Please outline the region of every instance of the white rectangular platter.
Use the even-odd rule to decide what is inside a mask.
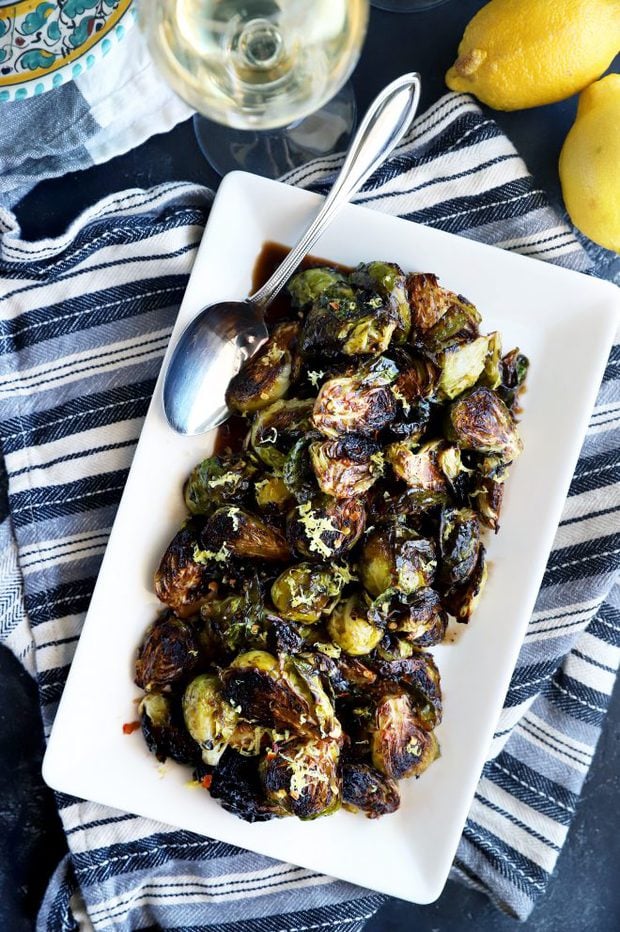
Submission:
[[[146,628],[160,608],[151,585],[160,556],[183,519],[182,482],[195,463],[210,453],[212,437],[183,438],[170,431],[162,414],[160,377],[138,446],[44,761],[44,779],[58,790],[153,818],[421,904],[436,900],[445,884],[540,583],[618,320],[619,292],[608,283],[356,206],[345,208],[312,252],[348,266],[376,258],[398,262],[405,271],[433,271],[446,287],[467,296],[482,311],[484,332],[501,330],[505,351],[517,344],[532,360],[521,426],[525,452],[510,472],[500,534],[487,538],[491,577],[471,624],[452,642],[432,650],[442,674],[445,719],[438,730],[442,756],[420,779],[403,782],[400,811],[376,821],[346,812],[305,824],[293,818],[249,825],[223,810],[206,792],[188,789],[189,771],[169,761],[162,770],[139,734],[123,735],[122,724],[136,717],[134,701],[139,693],[132,680],[134,654]],[[170,345],[204,304],[248,296],[255,259],[267,240],[292,245],[317,210],[319,196],[243,173],[232,173],[220,185]]]

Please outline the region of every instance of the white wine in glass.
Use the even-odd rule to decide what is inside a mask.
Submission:
[[[261,174],[280,173],[309,158],[314,152],[295,159],[294,140],[305,136],[300,121],[319,110],[344,86],[356,63],[364,40],[368,15],[368,0],[142,0],[138,11],[154,60],[174,90],[203,116],[221,126],[217,127],[197,121],[196,128],[203,150],[215,168],[246,167],[256,170],[250,154],[258,155],[263,142],[270,151],[267,160],[279,163]],[[334,146],[321,148],[320,117],[315,116],[307,141],[314,135],[322,155]],[[327,110],[327,122],[337,129],[338,116]],[[354,122],[354,107],[348,96],[349,121]],[[272,131],[291,126],[291,135]],[[281,142],[283,159],[277,156]],[[353,131],[343,123],[341,130]],[[221,130],[222,124],[235,132]]]

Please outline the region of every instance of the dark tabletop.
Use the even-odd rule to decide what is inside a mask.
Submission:
[[[523,926],[497,912],[483,896],[450,882],[436,904],[422,908],[392,899],[367,926],[368,932],[496,932],[521,928],[530,932],[617,932],[620,928],[620,835],[617,816],[620,778],[620,692],[616,689],[604,730],[568,839],[546,895]],[[43,745],[35,685],[5,648],[0,648],[0,931],[15,932],[31,928],[47,879],[67,849],[51,795],[41,783],[40,770]],[[79,213],[105,195],[131,187],[147,187],[163,181],[189,180],[216,187],[219,180],[201,157],[189,121],[106,164],[40,184],[18,206],[16,212],[27,240],[59,235]],[[446,92],[443,75],[453,60],[463,28],[484,0],[453,0],[435,10],[417,14],[399,15],[373,10],[363,55],[353,78],[360,112],[386,83],[405,71],[418,70],[423,78],[422,110]],[[576,98],[558,104],[522,112],[492,114],[516,146],[540,186],[559,210],[563,210],[556,164],[562,142],[575,116]]]

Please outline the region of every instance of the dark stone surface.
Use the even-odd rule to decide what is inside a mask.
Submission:
[[[15,932],[30,928],[48,878],[66,849],[51,793],[43,787],[40,776],[42,738],[35,686],[5,649],[0,649],[0,931]],[[616,932],[620,927],[619,843],[617,813],[620,764],[620,694],[617,689],[611,711],[575,820],[547,894],[523,929],[539,932]],[[131,187],[147,187],[160,182],[181,179],[217,187],[218,179],[200,155],[190,121],[109,163],[40,184],[16,209],[26,239],[59,235],[79,213],[105,195]],[[442,77],[452,61],[465,25],[484,0],[453,0],[431,12],[401,16],[373,10],[365,49],[353,79],[360,112],[389,80],[408,70],[419,69],[423,78],[422,110],[446,92]],[[484,897],[450,882],[437,904],[421,908],[392,899],[367,927],[370,932],[499,932],[519,928],[515,922],[497,912]],[[515,113],[490,113],[513,141],[540,185],[561,208],[556,161],[565,135],[573,120],[577,101],[573,99],[556,105]]]

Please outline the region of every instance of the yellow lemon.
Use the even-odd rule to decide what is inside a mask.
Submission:
[[[592,240],[606,248],[620,252],[620,74],[611,74],[588,87],[580,96],[576,120],[568,134],[560,155],[559,170],[565,204],[573,223]]]
[[[467,27],[458,50],[458,59],[446,74],[446,82],[452,90],[472,93],[489,106],[501,110],[522,109],[555,102],[582,90],[605,71],[620,48],[620,0],[492,0],[473,17]]]

